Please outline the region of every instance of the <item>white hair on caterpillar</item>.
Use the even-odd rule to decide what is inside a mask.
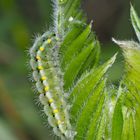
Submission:
[[[39,93],[39,99],[41,103],[44,107],[43,112],[47,115],[48,119],[48,123],[53,127],[54,133],[62,138],[66,139],[71,137],[72,139],[74,133],[71,129],[69,118],[68,108],[64,95],[65,94],[63,90],[63,73],[61,72],[58,51],[59,47],[54,46],[58,46],[56,36],[53,36],[53,33],[49,32],[47,34],[43,34],[43,36],[38,37],[33,46],[30,50],[30,57],[31,55],[30,64],[33,71],[33,77],[36,84],[36,88]],[[45,39],[45,40],[42,39],[46,38]]]

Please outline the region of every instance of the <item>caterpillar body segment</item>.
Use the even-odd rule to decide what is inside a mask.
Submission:
[[[55,134],[65,140],[73,140],[74,136],[76,133],[72,129],[69,120],[68,110],[64,96],[63,85],[63,75],[60,69],[59,62],[59,47],[58,40],[56,36],[54,36],[54,33],[47,32],[42,36],[36,40],[33,46],[30,50],[30,58],[31,56],[30,63],[31,67],[33,71],[33,76],[36,86],[37,91],[41,94],[39,94],[39,99],[41,103],[44,107],[44,111],[45,113],[48,117],[48,122],[53,128]]]

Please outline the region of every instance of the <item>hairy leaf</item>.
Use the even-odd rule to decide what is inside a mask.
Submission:
[[[83,77],[72,90],[69,98],[70,102],[72,102],[71,115],[72,117],[76,117],[78,113],[91,94],[93,90],[97,88],[95,87],[101,82],[103,77],[107,71],[110,66],[111,68],[111,66],[115,60],[116,56],[115,54],[115,56],[104,64],[99,67],[95,70],[94,68],[90,73],[88,73],[84,76]]]
[[[116,104],[114,111],[112,123],[112,140],[121,140],[121,138],[123,127],[123,118],[122,109],[122,105],[120,99],[119,99]]]
[[[133,26],[136,34],[139,41],[140,43],[140,20],[137,14],[132,5],[131,6],[131,12],[130,10],[131,15],[130,13],[132,24]]]

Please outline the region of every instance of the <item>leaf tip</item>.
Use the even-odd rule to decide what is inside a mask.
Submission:
[[[115,53],[113,57],[111,59],[112,65],[114,63],[118,54],[118,53],[119,52]]]

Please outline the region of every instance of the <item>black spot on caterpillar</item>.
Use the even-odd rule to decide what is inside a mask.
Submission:
[[[70,139],[72,140],[76,132],[72,130],[69,120],[68,108],[69,108],[66,103],[64,96],[63,85],[63,78],[62,80],[63,75],[60,69],[59,64],[59,47],[57,35],[53,33],[47,32],[36,40],[33,46],[30,50],[30,58],[31,56],[30,62],[33,72],[33,77],[35,82],[36,88],[39,93],[39,98],[41,103],[44,107],[44,111],[45,113],[48,117],[48,122],[53,128],[53,130],[56,135],[61,137],[61,139]]]

